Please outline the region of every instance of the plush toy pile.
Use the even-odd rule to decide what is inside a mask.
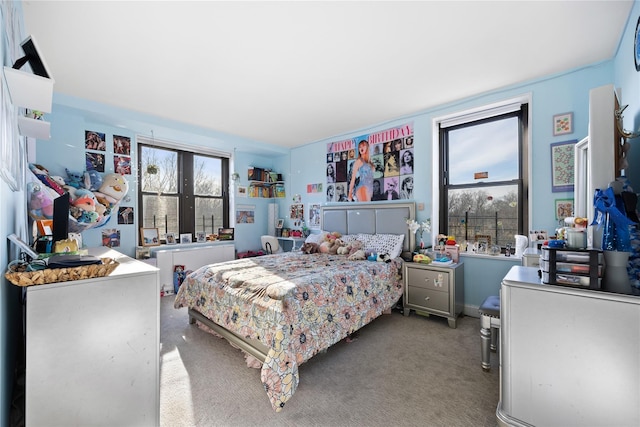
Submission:
[[[33,219],[53,219],[53,200],[67,192],[70,199],[70,209],[69,232],[81,232],[89,228],[98,227],[106,223],[128,191],[128,183],[122,175],[115,173],[102,174],[94,170],[79,172],[66,169],[67,179],[60,176],[51,176],[45,167],[35,164],[30,164],[29,169],[38,180],[27,183],[29,213]]]

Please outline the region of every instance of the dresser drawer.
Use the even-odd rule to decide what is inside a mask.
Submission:
[[[413,306],[418,306],[443,312],[449,313],[449,294],[443,292],[412,286],[408,286],[408,292],[407,303]]]
[[[418,268],[407,268],[407,285],[417,287],[449,293],[449,273],[440,271],[420,269]]]

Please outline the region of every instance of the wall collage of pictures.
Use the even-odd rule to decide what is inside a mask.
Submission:
[[[106,156],[108,149],[106,135],[100,132],[85,130],[85,149],[86,171],[93,170],[105,174]],[[122,175],[131,175],[131,139],[125,136],[113,135],[113,171]],[[120,247],[120,230],[115,228],[104,228],[101,233],[102,237],[102,245],[109,247]],[[130,206],[118,206],[117,221],[119,225],[134,225],[134,208]]]
[[[355,201],[362,202],[405,199],[413,199],[414,177],[414,146],[413,123],[408,123],[401,126],[366,135],[327,144],[326,171],[327,183],[326,202],[348,202]]]

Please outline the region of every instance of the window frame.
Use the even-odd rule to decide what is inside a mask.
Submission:
[[[517,180],[484,183],[483,187],[518,183],[519,188],[518,201],[519,212],[518,225],[518,234],[526,235],[530,226],[532,203],[529,202],[531,193],[531,134],[532,130],[531,121],[531,94],[527,94],[515,98],[439,117],[434,118],[432,122],[433,143],[432,150],[432,216],[433,236],[447,231],[448,203],[447,191],[444,185],[447,177],[442,173],[444,164],[447,160],[442,144],[441,128],[455,128],[461,125],[477,124],[481,122],[489,121],[496,117],[506,115],[515,111],[521,111],[519,146],[519,176]],[[457,185],[456,188],[471,187],[479,188],[481,186],[471,185]],[[459,240],[464,237],[456,236]]]
[[[144,224],[143,196],[156,194],[155,192],[142,192],[142,149],[145,147],[176,152],[177,156],[176,162],[178,167],[177,180],[177,193],[167,193],[166,196],[178,198],[178,234],[196,234],[195,202],[197,198],[204,198],[222,200],[223,210],[222,228],[230,228],[230,208],[231,204],[229,188],[230,154],[205,148],[173,143],[166,141],[157,141],[153,138],[147,138],[143,136],[137,136],[137,142],[138,170],[137,174],[138,202],[138,218],[139,224]],[[214,158],[221,161],[221,186],[222,190],[220,196],[195,194],[193,180],[186,178],[190,175],[193,179],[194,169],[194,156]],[[162,229],[160,235],[166,234]]]

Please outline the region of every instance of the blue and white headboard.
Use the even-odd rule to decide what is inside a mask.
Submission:
[[[346,203],[322,207],[321,222],[321,229],[325,231],[337,231],[344,235],[361,233],[370,234],[404,234],[403,251],[412,251],[415,247],[415,234],[410,232],[406,223],[406,219],[415,219],[415,203]]]

